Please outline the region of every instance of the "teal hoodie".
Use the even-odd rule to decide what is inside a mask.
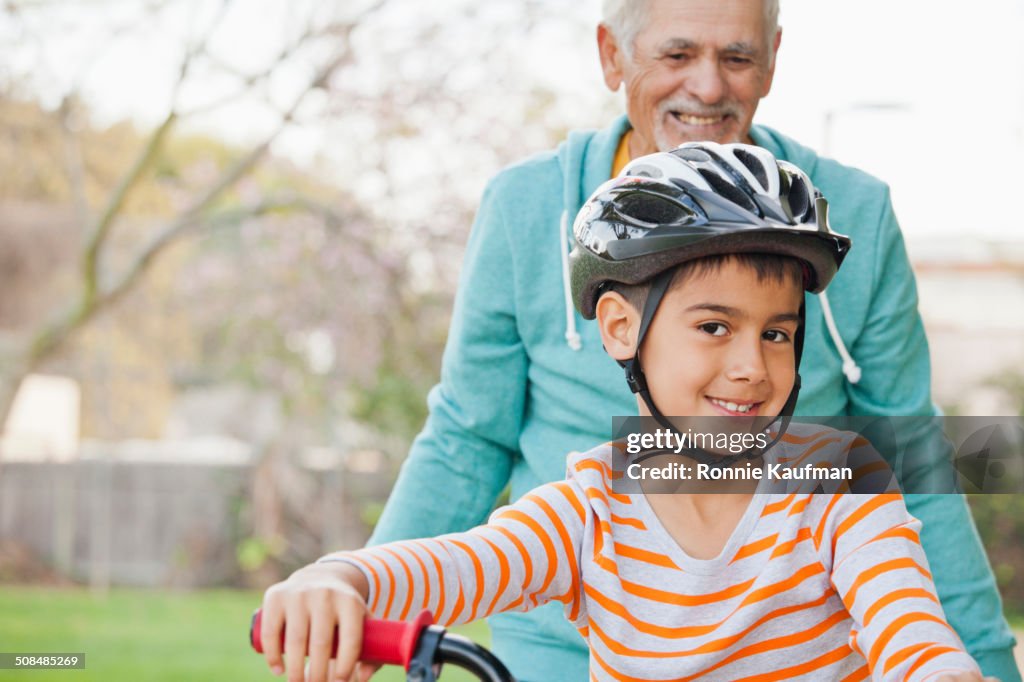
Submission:
[[[568,292],[566,263],[573,219],[586,198],[610,176],[614,153],[629,124],[624,116],[602,131],[573,131],[556,151],[540,154],[503,170],[487,186],[466,249],[439,383],[428,396],[430,416],[413,445],[372,539],[372,544],[464,530],[484,522],[506,484],[514,500],[540,484],[564,478],[567,453],[586,450],[610,439],[612,416],[636,414],[636,403],[617,364],[604,353],[595,322],[583,320],[573,309]],[[765,126],[754,126],[750,134],[755,143],[802,168],[829,200],[831,227],[852,237],[854,246],[827,292],[839,339],[829,335],[820,297],[809,295],[798,415],[933,415],[928,349],[917,307],[916,287],[886,185],[867,174],[822,157]],[[956,495],[907,495],[907,508],[923,522],[922,539],[946,615],[984,671],[1007,682],[1020,681],[1012,656],[1013,638],[1004,620],[995,583],[963,498]],[[526,613],[507,613],[490,618],[495,650],[519,680],[553,682],[589,679],[586,645],[555,602]],[[845,345],[852,356],[844,371]]]

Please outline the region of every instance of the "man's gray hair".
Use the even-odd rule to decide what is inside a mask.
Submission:
[[[632,57],[636,37],[646,25],[647,19],[648,0],[602,0],[602,22],[607,25],[615,37],[618,44],[628,57]],[[779,0],[764,0],[766,25],[766,42],[769,50],[778,28]]]

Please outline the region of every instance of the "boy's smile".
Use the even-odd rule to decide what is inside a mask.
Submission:
[[[665,416],[689,416],[774,417],[780,413],[792,389],[795,376],[795,354],[794,339],[799,323],[799,309],[803,299],[802,283],[792,277],[760,279],[755,268],[728,259],[712,270],[701,270],[672,285],[661,302],[641,347],[640,358],[652,399]],[[626,314],[632,319],[627,337],[635,340],[640,314],[630,306]],[[628,343],[618,348],[605,344],[616,358],[633,355]],[[641,416],[650,414],[644,401],[638,400]]]

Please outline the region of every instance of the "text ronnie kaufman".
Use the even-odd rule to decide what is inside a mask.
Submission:
[[[691,480],[695,478],[699,480],[759,480],[765,478],[772,480],[852,480],[853,475],[851,467],[841,467],[817,466],[810,464],[798,467],[792,467],[778,463],[772,463],[765,466],[752,466],[748,463],[739,466],[727,467],[719,467],[697,462],[695,466],[678,463],[672,463],[661,466],[651,466],[638,463],[631,463],[626,470],[627,477],[633,480]]]

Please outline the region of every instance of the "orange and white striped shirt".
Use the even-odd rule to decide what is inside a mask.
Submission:
[[[919,540],[920,522],[909,515],[900,495],[756,493],[720,555],[707,561],[689,557],[668,533],[642,494],[622,495],[611,489],[613,459],[622,454],[609,444],[569,458],[567,480],[539,487],[516,502],[493,513],[488,524],[463,533],[396,543],[323,557],[352,562],[365,573],[370,585],[369,605],[374,617],[405,619],[428,607],[442,624],[464,623],[505,610],[526,610],[555,599],[563,603],[566,616],[589,643],[592,680],[869,680],[926,680],[943,671],[979,670],[944,617]],[[806,438],[777,447],[779,458],[797,459],[808,446]]]

